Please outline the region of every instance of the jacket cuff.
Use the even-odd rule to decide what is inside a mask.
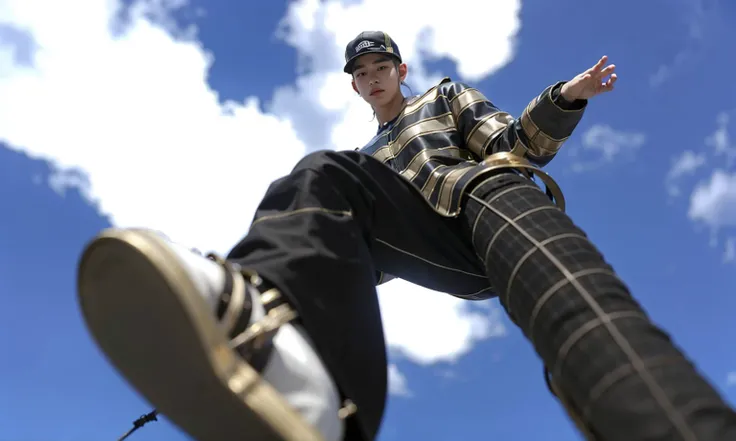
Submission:
[[[562,86],[567,82],[559,82],[554,86],[550,93],[551,93],[552,102],[556,105],[562,110],[570,111],[571,110],[580,110],[584,108],[587,104],[587,99],[578,99],[571,101],[569,101],[562,96],[561,91]]]
[[[527,140],[528,154],[539,159],[555,155],[573,131],[582,118],[584,110],[587,105],[587,100],[577,100],[572,103],[565,103],[559,92],[564,82],[559,82],[546,88],[543,92],[530,102],[523,112],[519,120],[523,133]],[[565,104],[572,108],[564,108],[561,104]]]

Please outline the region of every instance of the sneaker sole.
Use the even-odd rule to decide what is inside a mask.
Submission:
[[[95,341],[112,364],[138,392],[169,420],[198,441],[324,441],[253,368],[228,347],[228,339],[176,256],[157,235],[146,231],[110,229],[101,233],[84,250],[78,269],[78,294],[83,317]]]

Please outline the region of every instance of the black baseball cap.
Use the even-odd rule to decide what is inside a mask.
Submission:
[[[358,57],[367,53],[383,53],[395,57],[401,64],[402,60],[399,49],[394,41],[386,32],[378,31],[364,31],[347,44],[345,52],[345,59],[346,63],[344,68],[344,72],[350,74],[352,73],[354,62]]]

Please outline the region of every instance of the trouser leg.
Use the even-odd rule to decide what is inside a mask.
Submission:
[[[487,288],[488,282],[468,240],[457,233],[462,227],[460,220],[444,218],[434,213],[418,191],[392,170],[368,155],[351,152],[322,152],[309,155],[298,164],[290,175],[278,180],[271,185],[259,206],[248,235],[228,254],[228,259],[254,271],[285,294],[291,304],[299,312],[299,322],[307,332],[344,396],[356,404],[357,412],[348,422],[348,439],[352,439],[353,421],[359,421],[363,439],[373,439],[382,419],[387,387],[386,352],[379,308],[375,288],[378,271],[384,271],[429,288],[460,294],[472,294]]]
[[[672,440],[736,440],[736,414],[675,346],[666,333],[652,322],[586,235],[531,182],[513,173],[502,173],[480,183],[468,197],[463,216],[471,232],[476,252],[485,263],[489,278],[509,316],[531,342],[551,374],[553,382],[574,413],[587,423],[602,441]]]

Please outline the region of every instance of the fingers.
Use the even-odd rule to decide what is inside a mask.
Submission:
[[[610,76],[607,81],[603,83],[599,83],[599,92],[609,92],[614,89],[614,85],[617,80],[617,76],[615,73]]]
[[[615,70],[616,66],[612,64],[604,68],[605,69],[600,70],[598,76],[602,78],[603,77],[613,74]]]
[[[586,73],[593,74],[599,73],[608,59],[608,56],[604,55],[599,59],[597,63],[586,71]]]
[[[613,90],[615,82],[617,81],[617,76],[614,72],[608,80],[606,84],[607,85],[607,89],[608,91]]]
[[[595,88],[597,93],[608,92],[613,90],[615,82],[617,81],[617,76],[615,73],[616,66],[613,64],[603,67],[608,59],[608,56],[603,56],[593,68],[593,71],[585,76],[591,78],[596,84]],[[604,81],[605,77],[609,77],[608,79]]]
[[[572,87],[576,88],[579,96],[590,97],[606,92],[612,91],[618,78],[615,72],[616,66],[612,64],[605,66],[608,60],[608,56],[602,56],[594,66],[576,76],[571,82]]]
[[[596,64],[585,72],[585,74],[589,74],[596,78],[600,78],[604,77],[613,73],[616,67],[613,63],[604,68],[604,66],[608,60],[608,56],[605,55],[600,58]]]
[[[601,57],[594,67],[594,68],[596,71],[600,71],[603,66],[608,61],[608,57],[609,56],[605,55]]]

